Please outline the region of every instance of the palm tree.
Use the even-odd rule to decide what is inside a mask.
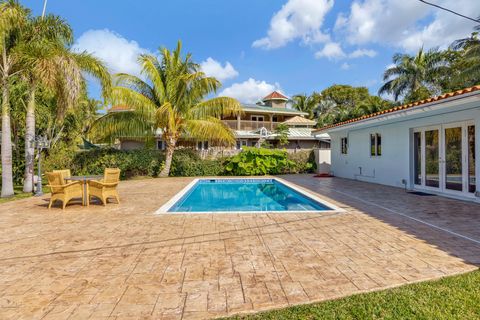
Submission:
[[[11,123],[10,114],[10,92],[11,80],[19,71],[17,67],[18,59],[18,55],[15,51],[16,47],[16,42],[20,34],[20,30],[26,22],[29,13],[25,9],[21,7],[17,1],[10,0],[0,3],[0,83],[2,90],[2,133],[1,150],[2,180],[1,197],[9,197],[14,195],[13,184],[12,159]]]
[[[319,95],[316,93],[311,94],[313,95],[308,96],[305,94],[299,94],[295,95],[292,97],[293,105],[294,108],[299,111],[308,113],[308,118],[313,120],[314,116],[314,112],[317,107],[319,103]]]
[[[466,86],[480,84],[480,39],[479,35],[480,31],[480,25],[474,26],[474,31],[469,37],[457,40],[450,47],[458,54],[454,57],[455,59],[453,65],[454,69],[453,72],[457,74],[453,78],[453,82],[458,85],[454,89],[464,88]]]
[[[439,93],[441,78],[447,75],[448,71],[448,65],[443,53],[435,49],[425,52],[422,47],[415,56],[404,54],[395,54],[393,58],[394,65],[386,70],[383,77],[385,83],[379,88],[379,94],[388,93],[393,95],[396,102],[401,95],[408,101],[417,99],[428,98],[430,95]]]
[[[71,29],[63,20],[53,15],[49,15],[41,19],[39,18],[32,19],[28,27],[27,35],[20,46],[24,65],[23,77],[29,85],[26,118],[25,145],[25,160],[26,160],[23,192],[32,192],[32,182],[34,162],[35,114],[35,108],[36,104],[35,95],[39,86],[47,87],[55,93],[57,104],[57,123],[62,121],[66,111],[77,104],[84,90],[85,80],[82,73],[88,74],[94,78],[99,79],[102,86],[102,91],[104,98],[108,98],[111,87],[111,78],[106,67],[97,59],[87,53],[72,52],[69,48],[73,41]]]
[[[160,49],[161,62],[155,55],[141,54],[138,59],[142,69],[142,74],[147,80],[128,74],[116,74],[116,85],[112,89],[112,99],[114,103],[128,106],[132,110],[125,112],[110,113],[98,120],[92,129],[105,138],[110,139],[121,136],[152,137],[157,129],[161,129],[162,137],[166,145],[166,154],[165,165],[159,176],[165,177],[169,175],[173,154],[179,139],[206,140],[227,144],[234,144],[235,140],[233,132],[220,120],[221,116],[241,114],[241,107],[238,101],[232,98],[220,97],[204,100],[205,96],[216,91],[220,86],[220,82],[212,77],[206,77],[204,73],[199,71],[199,66],[193,62],[190,53],[182,58],[181,51],[181,42],[179,41],[176,48],[173,52],[165,48]]]

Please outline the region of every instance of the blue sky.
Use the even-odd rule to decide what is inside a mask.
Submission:
[[[382,81],[382,73],[391,62],[392,55],[396,52],[414,52],[420,47],[445,47],[455,39],[466,36],[471,32],[474,24],[469,21],[427,6],[416,0],[359,0],[355,1],[325,0],[215,0],[187,0],[165,1],[143,0],[84,0],[80,1],[48,0],[47,12],[60,15],[66,19],[74,29],[76,41],[75,49],[90,51],[105,61],[113,72],[139,73],[134,57],[141,52],[154,52],[161,46],[173,48],[179,38],[183,41],[184,50],[192,53],[195,61],[202,63],[205,73],[221,78],[223,86],[219,93],[235,97],[244,102],[253,102],[275,88],[289,95],[319,91],[333,84],[346,84],[368,87],[372,93],[376,92]],[[475,17],[480,15],[480,0],[431,0],[436,3]],[[41,14],[43,0],[25,0],[20,2],[32,9],[35,14]],[[98,85],[91,85],[90,90],[93,96],[98,97]]]

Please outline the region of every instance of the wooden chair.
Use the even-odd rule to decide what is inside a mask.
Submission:
[[[56,173],[61,173],[63,177],[63,179],[70,178],[71,176],[71,170],[69,169],[63,169],[61,170],[54,170],[51,172]]]
[[[61,172],[49,172],[51,173],[46,173],[49,184],[48,186],[51,190],[51,196],[50,201],[48,207],[50,209],[53,203],[57,200],[62,201],[62,210],[64,210],[69,201],[74,198],[80,198],[84,199],[84,189],[81,181],[74,181],[66,184],[64,177]]]
[[[88,203],[90,200],[91,196],[97,197],[101,200],[103,205],[105,206],[108,198],[113,197],[116,201],[118,205],[120,202],[118,193],[116,188],[119,183],[120,179],[120,169],[116,168],[106,168],[104,174],[104,178],[98,181],[94,180],[88,181]]]

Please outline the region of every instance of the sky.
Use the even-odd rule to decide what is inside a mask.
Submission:
[[[184,52],[190,52],[206,74],[217,77],[223,84],[217,94],[234,97],[245,103],[253,103],[274,90],[278,90],[289,96],[300,93],[310,94],[314,91],[320,91],[334,84],[345,84],[368,87],[372,94],[376,94],[381,83],[384,70],[392,64],[392,55],[397,52],[413,54],[420,48],[445,48],[454,40],[468,36],[476,23],[426,5],[418,0],[228,0],[177,0],[173,1],[145,0],[84,0],[78,1],[48,0],[47,13],[59,15],[66,19],[73,28],[75,36],[74,50],[88,51],[104,61],[112,73],[123,72],[138,75],[140,70],[135,60],[139,53],[156,53],[159,47],[174,48],[178,40],[182,40]],[[435,3],[473,17],[480,17],[480,0],[430,0]],[[41,15],[43,0],[20,0],[22,4],[32,9],[34,14]],[[99,84],[91,82],[89,88],[90,94],[99,99]]]

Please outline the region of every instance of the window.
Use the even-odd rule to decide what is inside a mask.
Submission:
[[[157,149],[160,150],[164,150],[165,148],[165,142],[162,140],[157,140]]]
[[[374,157],[381,156],[382,152],[381,145],[381,135],[377,133],[373,134],[370,134],[370,153],[372,157]]]
[[[197,143],[197,150],[208,150],[209,144],[208,146],[208,141],[200,141],[198,142]]]
[[[346,137],[342,138],[341,139],[341,154],[347,154],[348,152],[348,138]]]
[[[244,147],[248,146],[247,142],[248,144],[248,141],[246,140],[237,140],[236,145],[237,150],[239,150],[243,148]]]

